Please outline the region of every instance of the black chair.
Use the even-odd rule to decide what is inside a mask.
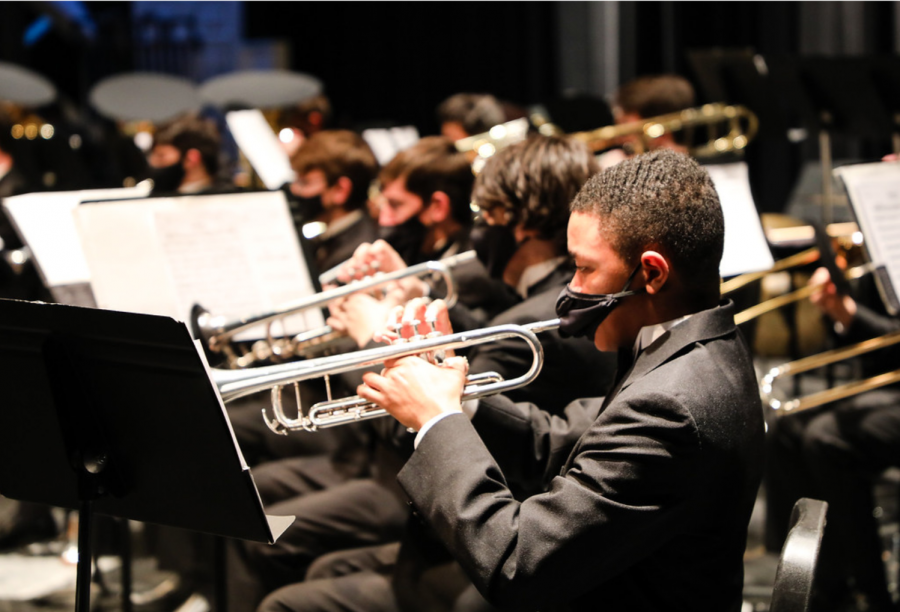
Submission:
[[[816,566],[826,522],[825,518],[828,506],[827,502],[805,498],[801,498],[794,506],[790,520],[791,528],[783,547],[775,578],[770,612],[806,612],[809,608]]]

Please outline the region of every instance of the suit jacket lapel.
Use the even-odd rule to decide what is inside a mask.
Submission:
[[[598,414],[602,413],[621,391],[653,370],[674,357],[688,346],[735,332],[734,315],[734,304],[728,300],[718,307],[699,312],[671,329],[640,353],[634,363],[628,368],[632,348],[620,349],[616,383],[604,399]],[[573,448],[560,473],[564,474],[569,470],[581,444],[580,438]]]
[[[734,321],[734,304],[729,300],[718,307],[699,312],[688,319],[669,330],[648,347],[641,351],[629,375],[621,386],[620,391],[674,357],[688,346],[732,333],[737,330]]]

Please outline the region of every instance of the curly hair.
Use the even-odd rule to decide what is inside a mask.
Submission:
[[[599,219],[601,234],[626,262],[637,262],[642,252],[650,248],[661,252],[679,273],[684,285],[692,291],[697,301],[705,305],[719,301],[719,268],[724,242],[724,219],[718,196],[708,172],[687,156],[667,149],[661,149],[622,162],[596,175],[588,181],[572,202],[571,210],[596,215]]]
[[[501,205],[508,213],[512,224],[522,224],[525,229],[538,230],[540,238],[556,242],[559,252],[566,253],[566,230],[570,214],[568,205],[588,179],[600,170],[586,144],[557,137],[534,136],[525,141],[500,150],[488,160],[475,182],[473,198],[479,207],[487,210]]]

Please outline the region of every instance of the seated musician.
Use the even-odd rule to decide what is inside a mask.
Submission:
[[[877,519],[872,512],[875,506],[873,491],[874,479],[885,469],[900,465],[900,390],[891,386],[870,391],[834,404],[783,417],[775,422],[769,431],[766,482],[766,545],[772,551],[780,549],[786,536],[790,510],[799,497],[822,499],[829,503],[827,522],[818,567],[812,610],[855,609],[877,611],[898,609],[888,590]],[[819,268],[809,283],[825,287],[810,298],[833,322],[843,340],[853,343],[900,330],[900,321],[861,304],[851,296],[839,293],[826,268]],[[900,352],[894,347],[878,351],[862,364],[872,374],[888,371],[900,363]]]
[[[457,151],[450,140],[442,137],[426,137],[415,145],[397,154],[381,171],[378,178],[380,186],[378,222],[384,238],[398,251],[405,262],[410,265],[462,252],[468,248],[468,232],[472,224],[472,215],[470,207],[471,192],[474,179],[469,162],[465,155]]]
[[[307,139],[290,159],[297,178],[290,188],[299,204],[299,213],[305,222],[324,222],[326,230],[312,238],[318,270],[325,271],[349,259],[359,244],[375,240],[378,234],[375,222],[367,215],[366,206],[370,184],[375,178],[379,167],[371,150],[361,136],[346,130],[321,131]]]
[[[564,233],[568,217],[568,203],[596,168],[589,152],[582,144],[559,139],[540,138],[514,146],[489,162],[476,181],[475,196],[485,210],[521,237],[522,245],[513,259],[528,260],[531,265],[511,264],[519,277],[528,278],[521,286],[528,299],[497,317],[491,324],[531,322],[553,318],[556,296],[574,272],[565,256]],[[366,422],[378,431],[379,444],[368,459],[373,467],[371,476],[290,499],[269,507],[270,512],[289,512],[299,518],[274,547],[251,545],[244,546],[246,569],[241,564],[235,584],[243,583],[241,599],[255,586],[249,583],[255,574],[273,590],[279,578],[289,583],[302,580],[305,567],[319,555],[332,551],[399,539],[409,514],[395,483],[396,472],[412,450],[412,436],[389,419]],[[614,356],[593,351],[587,342],[563,338],[549,331],[544,349],[551,359],[533,385],[518,391],[518,398],[545,401],[550,408],[561,410],[569,400],[582,395],[603,394],[611,382]],[[507,341],[472,352],[472,371],[495,371],[507,378],[523,375],[532,362],[531,352],[522,341]],[[309,463],[290,460],[253,470],[265,501],[268,491],[284,492],[295,486],[298,494],[311,479]],[[358,295],[362,303],[378,309],[369,296]]]
[[[612,104],[613,117],[616,125],[622,125],[680,111],[695,106],[695,95],[693,87],[684,77],[671,74],[663,74],[639,77],[620,86],[614,94]],[[687,153],[686,147],[676,140],[675,135],[667,132],[661,136],[640,144],[634,143],[640,136],[629,136],[624,139],[622,148],[615,148],[601,155],[599,161],[601,167],[607,168],[627,157],[635,146],[652,149],[665,148]]]
[[[718,266],[723,246],[723,219],[716,192],[706,172],[683,155],[663,150],[631,159],[590,179],[573,202],[567,245],[576,262],[576,275],[557,303],[564,334],[591,337],[597,349],[619,351],[619,381],[605,398],[575,400],[560,417],[500,396],[480,400],[471,421],[460,410],[467,367],[458,357],[439,367],[416,357],[389,362],[383,374],[367,373],[358,393],[388,409],[401,423],[418,431],[415,450],[397,477],[418,517],[430,526],[490,603],[515,609],[630,610],[740,610],[746,531],[761,475],[763,427],[750,351],[733,322],[733,306],[719,303]],[[365,572],[297,585],[288,604],[273,593],[261,610],[397,610],[400,594],[388,577]],[[548,490],[519,502],[509,490],[509,480],[540,479],[549,478]],[[421,303],[394,317],[404,321],[421,318]],[[446,312],[438,301],[430,307],[446,327]]]
[[[185,115],[160,126],[154,136],[154,140],[148,158],[150,169],[150,177],[155,184],[151,195],[227,193],[235,191],[234,185],[229,181],[219,177],[221,140],[218,131],[213,123],[193,115]]]
[[[437,108],[437,117],[441,127],[441,134],[454,141],[489,131],[493,126],[503,123],[507,120],[502,103],[492,95],[486,94],[460,93],[452,96],[443,101]]]

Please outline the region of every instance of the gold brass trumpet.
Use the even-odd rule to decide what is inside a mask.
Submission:
[[[798,412],[819,406],[900,381],[900,369],[859,381],[854,381],[807,396],[784,401],[774,398],[774,383],[783,377],[795,375],[869,352],[900,343],[900,331],[852,345],[836,349],[787,363],[771,369],[760,381],[760,392],[763,403],[781,415]]]
[[[276,322],[309,309],[325,307],[331,302],[361,291],[370,291],[392,282],[415,277],[440,276],[447,289],[446,302],[451,308],[457,299],[456,287],[450,267],[475,258],[475,252],[471,251],[446,260],[425,262],[389,273],[373,275],[315,295],[295,301],[276,310],[232,319],[213,315],[199,305],[194,306],[191,316],[193,332],[211,351],[224,353],[231,368],[244,368],[262,359],[272,357],[282,359],[302,354],[304,348],[332,340],[339,334],[327,325],[319,329],[301,333],[291,338],[274,337],[271,326]],[[235,335],[259,325],[266,325],[266,339],[263,343],[267,350],[257,349],[245,355],[237,355],[231,342]]]
[[[433,362],[441,362],[446,351],[509,338],[520,338],[528,344],[533,354],[533,360],[529,370],[519,377],[507,380],[492,372],[470,375],[462,397],[464,401],[488,396],[525,386],[537,377],[543,367],[543,349],[535,334],[559,328],[559,320],[555,319],[524,325],[508,324],[442,336],[435,333],[386,346],[346,354],[262,367],[241,371],[212,369],[212,377],[224,402],[257,392],[271,389],[273,419],[264,408],[262,417],[273,432],[284,435],[291,431],[302,430],[311,431],[388,415],[385,410],[356,396],[332,401],[329,380],[331,376],[383,363],[388,360],[414,355],[424,356]],[[298,413],[297,418],[290,418],[284,412],[281,401],[281,390],[284,385],[297,383],[324,376],[328,389],[329,400],[312,406],[307,414]]]

